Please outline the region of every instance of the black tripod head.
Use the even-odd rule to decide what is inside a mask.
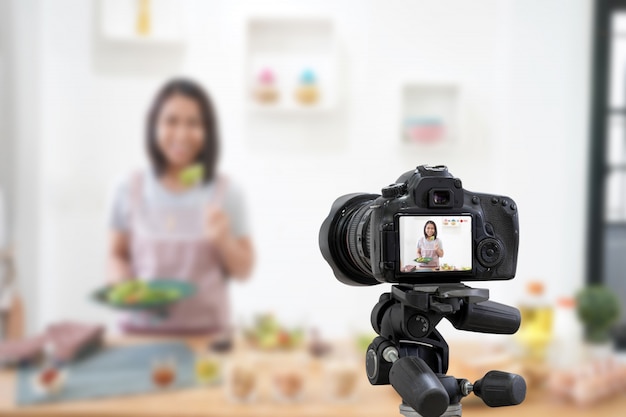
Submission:
[[[489,406],[494,407],[520,404],[525,399],[526,387],[524,379],[518,375],[492,370],[473,384],[466,380],[447,375],[449,350],[448,345],[435,327],[444,318],[450,321],[456,329],[475,332],[497,334],[513,334],[518,330],[520,323],[520,313],[516,308],[490,301],[488,289],[474,289],[461,284],[410,286],[394,285],[391,292],[382,294],[371,315],[372,326],[379,336],[370,344],[366,356],[366,370],[370,383],[374,385],[391,384],[404,400],[400,411],[409,415],[413,410],[423,417],[439,417],[451,406],[458,406],[460,416],[460,399],[473,392]]]

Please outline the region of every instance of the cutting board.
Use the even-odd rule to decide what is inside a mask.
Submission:
[[[194,368],[194,354],[185,344],[177,342],[162,343],[108,348],[99,351],[79,361],[65,366],[66,377],[63,389],[59,392],[52,395],[39,392],[35,387],[34,380],[39,369],[35,367],[26,367],[19,370],[17,378],[16,401],[18,405],[25,405],[67,401],[153,392],[162,390],[153,385],[151,377],[152,367],[155,361],[170,359],[176,364],[176,380],[166,390],[178,389],[195,385]]]

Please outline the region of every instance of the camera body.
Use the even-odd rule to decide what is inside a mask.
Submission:
[[[400,176],[396,182],[382,189],[382,194],[349,194],[336,200],[320,231],[320,247],[323,255],[331,266],[337,279],[349,285],[373,285],[385,282],[417,285],[424,284],[457,283],[464,281],[504,280],[513,278],[516,270],[519,236],[518,211],[515,202],[510,197],[473,192],[463,189],[461,180],[450,174],[445,166],[427,166],[423,165]],[[439,263],[447,259],[453,260],[451,265]]]

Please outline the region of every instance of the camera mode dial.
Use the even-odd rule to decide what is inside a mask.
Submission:
[[[390,199],[396,198],[401,196],[407,193],[408,188],[406,183],[395,183],[397,184],[392,184],[383,188],[381,192],[383,198]]]
[[[477,257],[479,262],[485,267],[489,268],[493,267],[497,265],[501,262],[504,257],[504,250],[503,246],[501,242],[493,238],[488,238],[483,240],[478,244],[477,251]]]

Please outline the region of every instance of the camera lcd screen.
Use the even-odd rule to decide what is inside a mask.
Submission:
[[[472,217],[468,215],[405,215],[399,217],[400,271],[404,273],[435,272],[449,272],[470,271],[472,267],[473,256],[472,249]]]

